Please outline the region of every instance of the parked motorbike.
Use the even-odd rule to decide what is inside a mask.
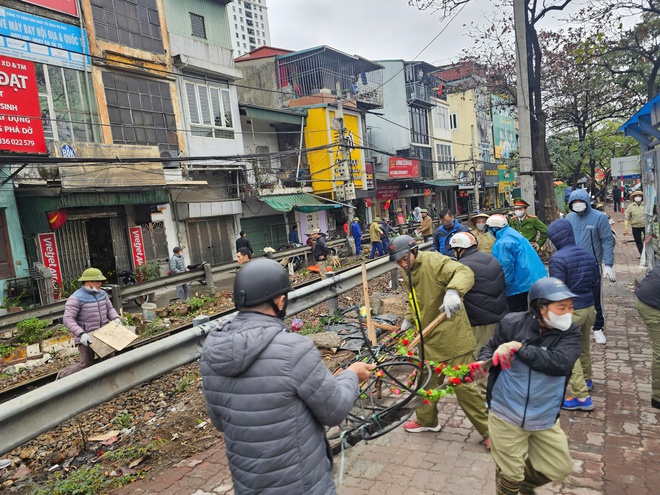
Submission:
[[[296,271],[300,269],[303,265],[304,261],[304,257],[301,255],[296,255],[289,258],[289,262],[293,264],[293,270]],[[278,247],[277,251],[286,251],[292,249],[303,247],[303,245],[299,243],[292,243],[286,244]]]

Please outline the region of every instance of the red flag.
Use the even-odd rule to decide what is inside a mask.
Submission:
[[[392,196],[384,203],[383,207],[385,210],[389,210],[393,196]]]
[[[47,212],[47,216],[50,226],[52,230],[56,230],[62,227],[65,222],[67,218],[66,209],[59,209],[53,211]]]

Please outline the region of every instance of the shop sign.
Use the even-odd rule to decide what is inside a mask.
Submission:
[[[51,65],[55,65],[78,70],[91,70],[91,64],[85,31],[79,27],[8,8],[0,7],[0,54]]]
[[[515,169],[512,168],[506,165],[498,165],[498,182],[501,183],[510,182],[514,182],[516,179]]]
[[[398,198],[400,190],[400,184],[391,184],[379,182],[377,190],[376,199],[378,201],[386,201],[390,199]]]
[[[129,235],[131,246],[134,267],[137,271],[138,266],[146,264],[146,256],[144,250],[144,245],[143,240],[142,231],[141,227],[130,227],[129,230]]]
[[[365,166],[366,188],[368,190],[373,190],[374,188],[373,162],[365,162]]]
[[[58,290],[58,285],[62,286],[62,277],[61,268],[56,241],[55,234],[53,233],[45,233],[41,234],[38,234],[38,239],[42,260],[45,266],[50,270],[52,278],[53,291],[57,298]]]
[[[78,17],[78,11],[76,3],[76,0],[23,0],[24,2],[29,3],[74,16]]]
[[[5,151],[21,153],[46,153],[47,149],[44,136],[34,64],[30,62],[0,55],[0,151]]]
[[[484,166],[484,172],[485,178],[484,183],[485,187],[492,188],[497,187],[499,183],[499,176],[498,165],[494,164],[486,163]]]
[[[395,157],[389,157],[389,164],[388,173],[390,178],[415,178],[419,177],[419,160]]]

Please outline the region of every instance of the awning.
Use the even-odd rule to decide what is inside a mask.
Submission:
[[[287,212],[294,210],[306,213],[337,208],[341,208],[341,204],[331,204],[323,203],[310,194],[302,193],[297,194],[261,197],[261,199],[274,209],[280,211]]]
[[[296,125],[300,126],[303,120],[303,118],[307,116],[307,110],[295,111],[278,110],[241,103],[239,107],[241,115],[245,115],[247,118],[251,118],[279,123]]]
[[[127,188],[138,189],[157,186],[166,187],[166,181],[161,162],[150,163],[127,164],[117,163],[99,163],[86,165],[66,166],[59,167],[59,173],[63,190],[77,190]]]
[[[428,186],[437,187],[453,187],[458,185],[458,182],[450,180],[436,180],[434,181],[424,181],[421,183]]]
[[[656,144],[660,138],[660,130],[654,127],[652,124],[651,114],[653,111],[658,112],[658,107],[660,107],[660,94],[658,94],[633,115],[633,116],[617,130],[620,132],[624,132],[626,136],[630,136],[649,148]]]

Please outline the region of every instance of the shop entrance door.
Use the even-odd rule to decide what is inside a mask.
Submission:
[[[113,247],[113,241],[110,218],[89,218],[86,222],[87,237],[90,263],[92,267],[97,268],[107,277],[109,282],[116,283],[116,268],[115,255]]]

